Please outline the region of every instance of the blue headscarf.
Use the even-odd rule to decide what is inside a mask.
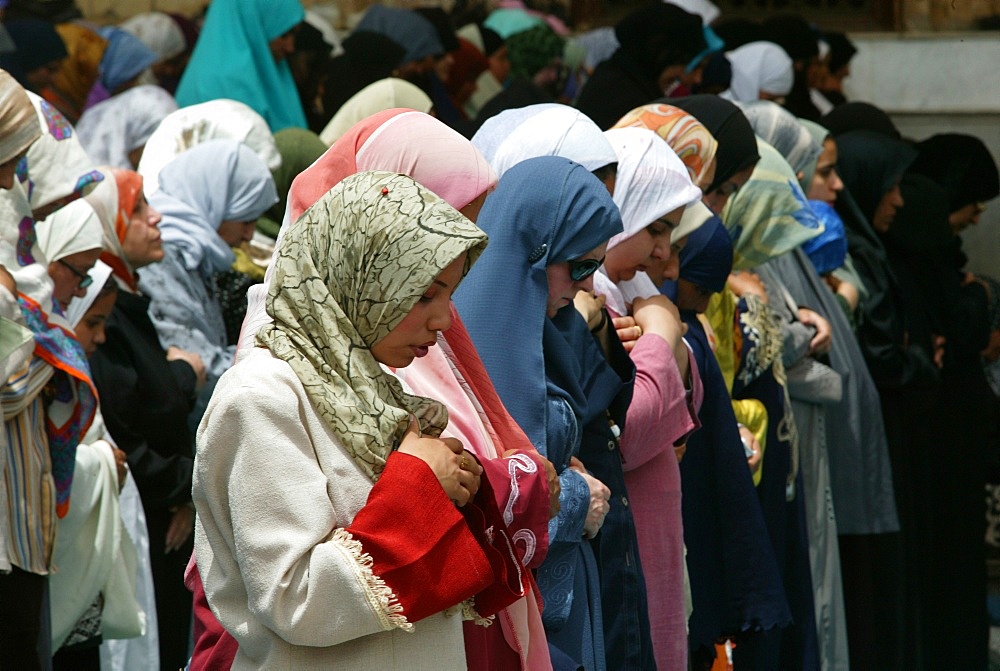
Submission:
[[[177,105],[184,107],[220,98],[234,99],[247,104],[266,120],[273,133],[287,127],[308,127],[287,59],[276,64],[268,43],[298,25],[304,19],[304,10],[299,0],[213,0],[209,7],[206,21],[176,93]]]
[[[820,235],[803,243],[802,249],[809,257],[815,267],[818,274],[823,275],[832,272],[844,264],[848,250],[845,228],[840,216],[832,205],[822,201],[809,200],[812,211],[823,225],[824,229]]]
[[[99,32],[108,42],[99,66],[101,84],[110,94],[114,94],[116,89],[134,79],[158,60],[156,54],[137,38],[125,31],[117,28],[102,28]]]
[[[445,51],[436,29],[430,20],[414,11],[375,4],[369,8],[355,29],[356,32],[365,31],[381,34],[389,38],[407,50],[402,62],[403,64],[422,60],[428,56],[443,55]]]
[[[716,294],[725,288],[728,277],[732,270],[733,256],[733,245],[728,232],[718,216],[713,216],[702,226],[689,235],[686,245],[680,254],[680,264],[679,277],[691,282],[701,289],[709,290]]]
[[[576,411],[587,399],[582,397],[578,357],[546,314],[548,294],[547,266],[577,258],[624,230],[618,210],[603,184],[582,166],[561,157],[541,157],[524,160],[506,172],[481,211],[477,224],[490,236],[490,244],[455,294],[455,303],[502,401],[532,442],[544,452],[546,441],[546,394],[562,395]]]

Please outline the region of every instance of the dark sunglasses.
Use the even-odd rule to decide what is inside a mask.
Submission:
[[[87,274],[83,273],[68,263],[60,259],[58,262],[59,263],[68,269],[80,279],[78,285],[80,289],[85,289],[93,284],[93,278]]]
[[[600,259],[592,259],[572,260],[568,262],[570,276],[575,281],[581,281],[589,277],[595,273],[604,262],[604,256]]]

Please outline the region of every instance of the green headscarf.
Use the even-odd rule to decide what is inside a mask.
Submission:
[[[508,55],[511,65],[511,77],[516,78],[531,79],[541,70],[551,64],[553,60],[562,56],[564,51],[565,40],[544,24],[535,27],[513,35],[507,39],[506,43]]]
[[[722,219],[734,242],[733,270],[747,270],[788,252],[823,232],[824,226],[814,215],[791,167],[773,147],[759,138],[757,142],[760,158],[748,182],[730,198],[722,214]]]
[[[272,238],[277,238],[285,213],[288,192],[294,179],[329,148],[311,131],[299,128],[287,128],[274,134],[274,141],[281,158],[281,166],[272,172],[279,198],[279,201],[257,220],[257,230]]]
[[[438,401],[405,393],[397,380],[384,372],[369,350],[401,322],[438,275],[462,253],[467,252],[466,270],[485,248],[488,237],[461,214],[408,176],[382,172],[363,172],[344,179],[303,214],[285,233],[278,252],[265,308],[275,322],[259,331],[256,341],[292,367],[313,404],[360,467],[374,482],[382,471],[388,455],[402,437],[413,414],[423,433],[438,436],[448,422],[448,411]]]

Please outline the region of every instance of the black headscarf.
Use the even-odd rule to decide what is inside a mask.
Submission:
[[[725,51],[731,51],[746,44],[757,41],[765,41],[766,39],[763,27],[758,23],[749,19],[741,18],[730,18],[717,21],[711,28],[725,43]]]
[[[712,135],[718,143],[718,149],[716,155],[716,174],[712,183],[707,187],[706,192],[712,192],[737,173],[756,164],[760,158],[757,148],[756,136],[749,122],[739,108],[731,102],[713,95],[696,95],[690,97],[675,99],[661,99],[656,102],[669,104],[684,110],[697,119]]]
[[[935,135],[917,144],[918,156],[909,171],[931,178],[945,191],[951,213],[969,204],[988,201],[1000,194],[1000,178],[996,164],[984,143],[973,135],[951,133]]]
[[[27,73],[49,64],[67,57],[67,52],[64,42],[51,23],[36,19],[21,19],[6,23],[5,27],[17,48],[16,52],[0,55],[0,66],[12,74],[23,86],[28,87],[25,77]]]
[[[775,43],[782,47],[793,61],[808,64],[808,60],[819,55],[818,38],[817,34],[806,20],[796,15],[783,15],[768,19],[763,24],[764,39]]]
[[[656,2],[633,12],[620,21],[615,27],[615,33],[620,45],[619,51],[655,83],[664,69],[672,65],[685,65],[707,48],[703,35],[702,22],[699,17],[671,4]]]
[[[876,133],[895,139],[900,139],[900,134],[894,123],[884,111],[870,103],[862,102],[849,102],[837,107],[820,119],[819,123],[828,129],[835,137],[847,132],[864,130]]]
[[[829,46],[830,52],[830,56],[828,66],[831,73],[835,73],[839,70],[847,65],[858,51],[854,44],[850,41],[844,33],[831,31],[822,32],[821,39]]]
[[[313,132],[321,132],[325,125],[347,100],[371,83],[388,77],[401,63],[406,53],[406,49],[385,35],[368,31],[356,31],[344,40],[343,45],[344,53],[330,60],[328,65],[323,97],[323,118],[316,119],[315,123],[319,127],[311,126]]]
[[[938,372],[931,358],[933,349],[924,309],[906,300],[905,290],[892,268],[885,248],[870,223],[881,199],[900,179],[916,156],[916,150],[901,141],[868,131],[853,131],[838,137],[838,168],[846,188],[838,195],[836,207],[844,222],[851,258],[869,294],[862,303],[862,319],[858,331],[860,343],[873,378],[878,386],[895,388],[919,381],[924,383],[938,379]]]
[[[451,52],[456,50],[459,46],[457,35],[448,15],[444,10],[439,7],[416,7],[413,11],[419,13],[431,22],[434,26],[445,52]]]
[[[900,179],[917,156],[916,150],[904,142],[869,131],[853,131],[837,136],[838,154],[838,172],[865,219],[870,222],[882,198]],[[848,221],[841,212],[846,225]]]

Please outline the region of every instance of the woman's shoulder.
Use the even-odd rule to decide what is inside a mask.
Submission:
[[[235,365],[228,369],[220,378],[213,393],[213,400],[216,396],[245,395],[251,389],[255,398],[266,397],[285,393],[289,390],[297,392],[304,391],[298,378],[289,364],[285,361],[273,355],[267,348],[255,347],[245,355],[240,357]]]

